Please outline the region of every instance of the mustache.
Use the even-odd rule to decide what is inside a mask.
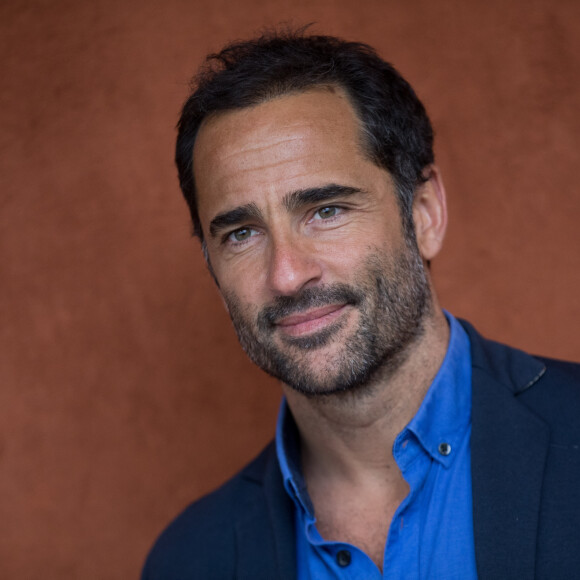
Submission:
[[[257,323],[259,328],[265,330],[273,328],[279,320],[291,315],[311,309],[338,303],[357,305],[364,301],[364,294],[359,290],[345,284],[335,284],[324,286],[303,289],[298,294],[291,296],[280,296],[274,299],[273,303],[262,308],[258,316]]]

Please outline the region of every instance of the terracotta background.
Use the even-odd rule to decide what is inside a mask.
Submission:
[[[136,579],[148,548],[162,528],[184,505],[217,485],[259,451],[272,434],[279,397],[277,386],[252,367],[241,353],[191,232],[186,209],[179,193],[172,160],[175,124],[189,79],[207,51],[281,21],[318,23],[313,30],[363,40],[377,47],[412,82],[428,108],[437,132],[437,154],[448,188],[451,222],[446,248],[433,267],[444,306],[472,321],[486,334],[536,352],[580,361],[579,251],[580,41],[580,3],[575,0],[400,0],[296,0],[293,5],[277,0],[167,0],[163,1],[110,0],[3,0],[0,5],[1,87],[0,102],[0,577],[4,579]]]

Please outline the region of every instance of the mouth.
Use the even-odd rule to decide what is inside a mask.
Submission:
[[[275,324],[285,335],[295,337],[307,335],[320,330],[331,324],[347,310],[349,304],[334,304],[291,315],[278,320]]]

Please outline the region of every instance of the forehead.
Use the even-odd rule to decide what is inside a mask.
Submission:
[[[199,131],[194,148],[194,158],[198,158],[215,147],[220,147],[222,153],[237,152],[241,140],[269,145],[275,145],[277,140],[283,141],[284,134],[298,130],[306,137],[313,137],[319,133],[334,133],[341,128],[344,136],[357,137],[359,121],[346,93],[338,87],[329,86],[310,89],[304,92],[283,95],[251,107],[216,113],[204,120]]]
[[[225,112],[208,119],[202,124],[194,148],[194,173],[196,184],[198,208],[203,225],[204,214],[241,204],[255,202],[256,193],[283,195],[292,190],[322,185],[326,182],[352,181],[344,185],[360,185],[359,181],[372,170],[383,171],[366,158],[362,151],[360,122],[346,94],[339,88],[316,88],[303,93],[282,96],[250,108]]]

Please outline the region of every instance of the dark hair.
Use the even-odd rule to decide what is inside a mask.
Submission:
[[[190,209],[195,234],[204,241],[197,210],[195,182],[193,171],[193,147],[201,124],[208,116],[224,111],[246,108],[279,96],[319,86],[337,86],[346,91],[363,127],[362,141],[365,152],[374,163],[390,172],[395,182],[405,233],[414,235],[412,209],[415,187],[426,179],[421,175],[425,167],[433,161],[433,131],[425,109],[411,87],[391,65],[380,58],[372,47],[361,43],[349,42],[330,36],[306,35],[301,31],[266,34],[256,39],[231,44],[218,53],[209,55],[193,82],[195,89],[184,105],[178,125],[176,160],[181,188]]]

